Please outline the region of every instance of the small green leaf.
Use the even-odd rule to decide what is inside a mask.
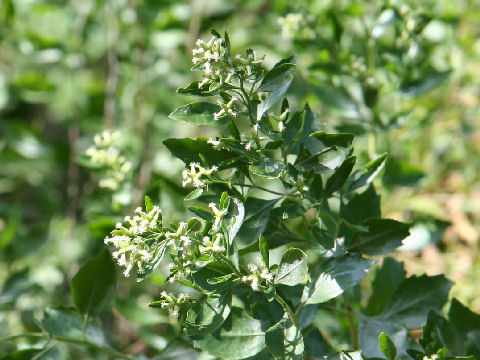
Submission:
[[[283,163],[277,162],[269,158],[264,158],[260,160],[249,166],[249,170],[254,174],[260,176],[270,179],[278,178],[283,169],[284,165]]]
[[[168,117],[174,120],[198,124],[199,125],[220,125],[229,120],[229,116],[222,117],[221,119],[217,120],[214,119],[214,114],[220,112],[221,108],[219,105],[211,103],[205,102],[197,102],[182,106],[174,110]]]
[[[262,259],[263,263],[266,268],[269,268],[269,252],[268,245],[266,239],[262,236],[260,236],[259,241],[259,249]]]
[[[314,138],[322,142],[325,147],[341,146],[342,147],[350,147],[352,144],[354,136],[353,134],[343,133],[326,133],[324,130],[319,132],[311,133],[309,136]]]
[[[325,193],[327,197],[333,193],[338,190],[343,186],[351,172],[356,161],[356,157],[352,156],[345,159],[341,165],[335,172],[327,181],[325,187]]]
[[[221,326],[230,313],[232,300],[231,291],[221,295],[222,296],[214,295],[210,296],[204,299],[201,299],[188,310],[185,322],[184,321],[185,330],[189,336],[204,335],[212,332]]]
[[[291,63],[284,63],[280,65],[273,67],[265,76],[256,92],[272,92],[277,90],[281,88],[285,85],[291,82],[294,76],[296,65]]]
[[[90,316],[94,316],[100,313],[110,302],[114,296],[116,282],[115,265],[108,250],[104,249],[97,257],[88,260],[79,270],[73,278],[71,282],[71,290],[74,303],[80,313]]]
[[[302,302],[306,304],[311,304],[322,303],[334,298],[353,286],[359,283],[366,275],[369,269],[376,261],[367,259],[357,255],[346,255],[339,258],[333,258],[320,263],[314,270],[302,296]]]
[[[392,341],[388,335],[382,332],[379,336],[379,348],[382,353],[386,356],[387,360],[395,360],[396,354],[396,350],[395,346]]]
[[[202,195],[203,193],[203,189],[201,188],[197,188],[189,193],[184,199],[186,201],[188,201],[196,199]]]
[[[184,95],[206,96],[211,96],[216,94],[216,92],[214,91],[209,91],[208,84],[204,84],[201,88],[199,86],[201,82],[199,81],[195,81],[191,83],[186,87],[177,89],[177,93]]]
[[[205,220],[210,221],[214,221],[214,216],[207,210],[202,207],[198,206],[190,206],[189,205],[188,210],[192,212],[196,215]]]
[[[145,195],[144,199],[145,207],[147,213],[151,211],[153,209],[154,205],[153,201],[152,200],[149,196]]]
[[[375,179],[385,166],[386,161],[387,157],[387,153],[384,153],[377,158],[365,165],[360,169],[354,172],[352,182],[350,186],[350,190],[354,190],[368,184],[372,183],[374,179]]]
[[[281,284],[290,286],[294,286],[304,282],[308,272],[307,258],[305,254],[301,249],[292,248],[284,251],[282,255],[276,275],[274,281],[275,284]]]
[[[229,316],[220,328],[213,332],[200,336],[194,338],[194,346],[203,350],[216,357],[232,360],[238,360],[247,358],[255,355],[261,352],[265,347],[265,334],[261,321],[254,319],[247,315],[242,309],[233,307],[232,308]]]

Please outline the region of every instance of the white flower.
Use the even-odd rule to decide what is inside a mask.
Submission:
[[[257,291],[259,291],[259,279],[256,277],[254,277],[252,281],[251,286],[252,290]]]

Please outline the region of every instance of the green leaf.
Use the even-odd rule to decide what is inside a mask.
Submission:
[[[416,167],[405,161],[398,160],[390,157],[386,163],[385,172],[383,176],[383,183],[390,186],[398,185],[402,186],[415,187],[418,183],[425,175],[422,170]]]
[[[449,77],[452,72],[452,69],[447,71],[439,72],[433,72],[430,74],[424,74],[419,80],[404,82],[401,86],[400,91],[405,95],[411,97],[415,97],[425,93],[439,86]]]
[[[224,222],[227,227],[228,231],[228,237],[230,245],[232,245],[235,238],[242,224],[244,219],[245,211],[244,206],[242,202],[236,198],[233,198],[232,207],[228,214],[224,219]]]
[[[463,305],[456,299],[454,297],[451,302],[450,308],[448,314],[449,321],[458,329],[464,338],[467,349],[467,353],[475,355],[478,358],[480,358],[480,314],[475,313]]]
[[[152,200],[149,196],[145,195],[144,199],[145,207],[147,213],[151,211],[153,209],[154,205],[153,201]]]
[[[322,303],[334,298],[353,286],[359,283],[366,275],[369,269],[376,261],[363,258],[359,255],[346,255],[342,257],[329,259],[321,263],[316,267],[311,275],[311,278],[304,290],[302,297],[302,302],[306,304],[311,304]]]
[[[188,310],[184,324],[186,331],[189,336],[204,335],[213,332],[221,326],[230,313],[232,298],[230,291],[219,296],[215,294],[206,298],[200,300]]]
[[[214,221],[214,216],[207,210],[202,207],[198,206],[190,206],[189,205],[188,210],[192,212],[196,215],[205,220],[210,221]]]
[[[115,265],[108,250],[104,249],[97,257],[88,260],[79,270],[73,278],[71,282],[71,290],[74,303],[80,313],[89,316],[94,316],[100,313],[110,302],[113,298],[115,293],[116,278],[115,269]]]
[[[326,356],[334,352],[331,346],[325,339],[317,327],[313,327],[305,332],[303,336],[305,351],[305,355],[309,358],[316,358]]]
[[[352,156],[345,159],[342,164],[335,172],[327,181],[325,187],[325,193],[327,197],[333,193],[341,188],[346,181],[352,170],[354,166],[356,161],[356,157]]]
[[[360,169],[354,172],[352,181],[350,186],[350,190],[354,190],[363,186],[368,185],[373,182],[373,181],[383,169],[385,165],[387,157],[387,153],[384,153],[377,158],[365,165]]]
[[[29,269],[25,268],[12,274],[5,282],[3,286],[2,292],[0,294],[0,305],[12,303],[16,301],[19,296],[27,292],[35,287],[35,283],[30,279],[29,273]]]
[[[274,66],[265,76],[256,92],[272,92],[280,89],[292,81],[294,76],[296,65],[291,63],[284,63],[277,66]]]
[[[343,133],[326,133],[324,130],[319,132],[311,133],[309,136],[314,138],[322,142],[325,147],[331,147],[335,146],[346,147],[350,147],[352,144],[354,136],[353,134]]]
[[[208,84],[204,84],[200,89],[199,87],[200,81],[194,81],[184,88],[179,88],[177,89],[177,93],[184,95],[206,96],[211,96],[216,94],[218,92],[214,91],[209,91],[209,86]]]
[[[42,329],[44,331],[54,338],[60,340],[77,343],[84,343],[86,342],[102,348],[110,348],[101,329],[96,325],[90,322],[88,322],[85,328],[85,335],[83,331],[84,327],[84,317],[80,315],[77,311],[71,308],[66,308],[62,307],[54,308],[48,307],[50,308],[45,309],[43,319],[39,321],[39,325]]]
[[[451,357],[456,356],[463,356],[467,355],[463,337],[454,326],[441,316],[432,311],[428,313],[427,323],[423,327],[423,336],[419,342],[425,350],[428,356],[429,355],[435,354],[442,349],[447,352],[447,355]]]
[[[262,236],[260,236],[259,241],[259,249],[263,263],[264,267],[269,268],[269,252],[268,245],[266,239]]]
[[[282,171],[284,167],[284,163],[277,162],[269,158],[263,158],[253,164],[249,166],[249,170],[254,174],[269,179],[273,179],[278,178]]]
[[[184,199],[186,201],[188,201],[196,199],[202,195],[203,193],[203,189],[201,188],[197,188],[189,193]]]
[[[387,360],[395,360],[396,354],[396,350],[395,346],[389,336],[383,332],[379,335],[379,350],[386,356]]]
[[[171,139],[164,140],[165,146],[171,151],[172,155],[178,158],[188,165],[192,161],[194,162],[203,163],[202,157],[207,160],[211,164],[216,165],[222,168],[226,168],[234,166],[238,166],[238,162],[235,161],[240,157],[231,151],[215,149],[211,144],[207,143],[209,139],[207,138],[198,137],[194,139],[191,138]]]
[[[174,120],[192,123],[199,125],[219,125],[224,123],[230,119],[230,116],[225,116],[216,121],[214,118],[214,114],[220,112],[221,108],[219,105],[211,103],[205,102],[197,102],[189,104],[176,108],[168,117]]]
[[[383,263],[381,267],[376,269],[375,275],[372,284],[372,293],[369,299],[366,311],[365,313],[370,316],[380,315],[390,301],[393,294],[405,277],[406,273],[403,268],[403,264],[389,257],[383,259]]]
[[[301,249],[292,248],[284,251],[282,255],[274,281],[275,284],[281,284],[290,286],[294,286],[300,284],[305,281],[308,271],[307,258],[305,254]]]
[[[372,184],[364,192],[354,195],[347,203],[343,202],[341,204],[341,209],[340,213],[343,219],[354,224],[358,224],[365,220],[372,218],[381,218],[380,197],[376,192]]]
[[[150,250],[153,255],[151,260],[146,264],[144,264],[143,272],[137,272],[137,282],[141,282],[155,270],[162,260],[165,254],[168,244],[167,246],[168,241],[166,239],[156,243],[150,247]]]
[[[354,252],[372,255],[379,255],[391,252],[402,244],[402,240],[409,235],[409,225],[390,219],[368,219],[360,224],[368,228],[368,232],[356,232],[347,243],[347,247],[349,251]]]
[[[220,328],[213,332],[205,335],[194,338],[194,346],[208,352],[211,355],[221,358],[231,360],[244,359],[255,355],[261,352],[265,347],[265,334],[261,321],[254,319],[247,315],[242,309],[233,307],[229,316]]]
[[[252,239],[258,239],[264,232],[267,227],[270,217],[270,213],[278,199],[269,200],[265,200],[253,197],[248,197],[245,203],[245,217],[242,225],[237,235],[242,241],[252,243]],[[257,247],[256,245],[252,251],[256,251]]]
[[[285,139],[288,146],[292,146],[301,139],[303,133],[306,114],[306,109],[299,111],[294,113],[286,124],[285,129]]]
[[[231,268],[223,263],[215,262],[208,262],[208,264],[192,274],[194,280],[194,284],[202,289],[207,292],[225,292],[232,288],[232,283],[230,280],[232,271]],[[227,281],[223,281],[219,282],[215,281],[210,281],[217,279],[227,279]]]
[[[268,329],[265,335],[265,341],[267,349],[276,360],[300,360],[303,358],[304,346],[302,334],[299,328],[297,328],[289,316],[285,313],[284,318]]]

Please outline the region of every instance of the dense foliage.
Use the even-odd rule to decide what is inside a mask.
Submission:
[[[455,40],[456,23],[469,17],[443,2],[419,5],[407,1],[345,2],[304,1],[293,8],[283,2],[216,2],[80,1],[71,3],[35,1],[1,1],[2,119],[1,159],[0,252],[3,285],[0,298],[0,359],[176,359],[180,357],[204,359],[286,359],[349,358],[423,359],[480,357],[480,316],[449,294],[453,283],[443,276],[411,275],[413,270],[387,253],[436,248],[450,222],[460,238],[475,246],[475,229],[458,226],[458,217],[449,218],[436,198],[426,201],[420,190],[438,187],[457,166],[458,157],[476,148],[468,142],[460,144],[456,156],[434,142],[453,132],[448,126],[436,130],[432,145],[420,142],[438,114],[453,111],[444,107],[449,81],[468,89],[469,66],[457,70],[460,60],[454,55],[464,45]],[[470,161],[462,176],[463,186],[475,183],[476,161]],[[227,32],[196,37],[212,25],[232,28]],[[468,134],[473,115],[456,120]],[[191,60],[193,75],[185,73]]]

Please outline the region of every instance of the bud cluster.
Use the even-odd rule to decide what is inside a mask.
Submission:
[[[242,277],[242,282],[249,284],[253,291],[258,291],[262,290],[262,282],[268,283],[273,281],[273,276],[265,266],[261,271],[255,264],[249,264],[248,269],[251,274]]]
[[[92,146],[87,149],[86,154],[94,165],[100,169],[103,173],[99,182],[99,187],[106,188],[116,191],[125,180],[127,175],[131,169],[131,162],[127,161],[125,157],[121,155],[119,149],[115,147],[115,143],[120,137],[120,131],[111,132],[106,130],[101,134],[95,135],[94,140],[95,145]]]
[[[198,188],[202,188],[206,186],[205,181],[201,179],[205,177],[210,177],[214,172],[218,171],[218,166],[212,166],[209,170],[203,167],[198,163],[192,162],[188,165],[190,166],[190,170],[185,169],[182,173],[183,180],[182,182],[182,186],[185,187],[189,184],[192,183],[194,187]]]

